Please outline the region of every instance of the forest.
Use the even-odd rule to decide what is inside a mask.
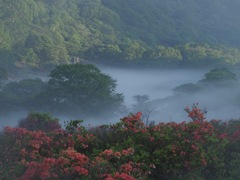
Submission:
[[[240,55],[239,48],[239,39],[240,26],[238,22],[239,13],[238,8],[240,4],[237,0],[232,0],[227,3],[223,0],[216,0],[209,2],[204,0],[200,2],[185,0],[184,1],[172,0],[131,1],[125,0],[118,1],[100,0],[74,0],[70,1],[64,0],[38,0],[10,1],[0,0],[0,6],[1,10],[0,17],[0,66],[11,72],[15,72],[16,69],[30,68],[41,70],[51,69],[56,65],[64,63],[73,63],[83,61],[87,61],[110,65],[135,66],[156,66],[160,67],[173,66],[178,67],[221,66],[238,65]]]
[[[88,180],[103,179],[112,180],[157,179],[164,180],[181,179],[234,180],[240,177],[240,60],[240,0],[204,0],[200,1],[192,0],[26,0],[16,1],[0,0],[0,153],[0,179],[40,180],[57,179],[84,179]]]

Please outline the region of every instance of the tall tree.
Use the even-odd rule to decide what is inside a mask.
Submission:
[[[106,109],[112,110],[116,109],[120,106],[123,101],[123,95],[115,92],[116,85],[116,81],[111,78],[110,76],[103,73],[96,67],[94,65],[86,64],[88,65],[78,64],[70,64],[68,65],[64,64],[56,67],[50,74],[50,80],[49,80],[51,99],[52,103],[54,103],[56,107],[62,108],[66,110],[78,112],[88,114],[93,114],[106,111]]]

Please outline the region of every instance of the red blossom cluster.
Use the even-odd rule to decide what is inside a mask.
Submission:
[[[26,167],[27,169],[24,174],[21,178],[22,180],[26,180],[39,179],[37,178],[43,179],[56,178],[59,176],[55,173],[50,173],[51,167],[55,165],[55,159],[47,158],[42,162],[40,162],[42,163],[33,161],[29,162],[25,162],[23,163]]]
[[[123,154],[124,156],[133,155],[134,151],[134,149],[132,148],[127,148],[129,149],[124,150],[126,149],[122,150],[122,152],[117,151],[115,152],[111,149],[107,149],[100,153],[99,156],[100,157],[104,157],[105,159],[109,159],[113,157],[120,158]]]
[[[72,148],[68,148],[67,150],[62,151],[61,156],[58,158],[42,158],[43,160],[39,162],[34,161],[28,162],[26,160],[21,162],[27,169],[23,176],[22,175],[21,179],[26,180],[36,179],[40,178],[41,179],[47,179],[56,178],[60,175],[62,176],[69,175],[86,176],[88,175],[88,171],[85,167],[88,163],[89,162],[89,158],[85,155],[77,152]]]
[[[119,125],[110,126],[97,129],[100,136],[94,135],[94,131],[86,131],[82,128],[72,132],[59,129],[50,132],[36,131],[31,131],[24,128],[17,128],[5,127],[1,142],[6,142],[0,144],[1,153],[0,158],[0,175],[5,178],[30,180],[33,179],[106,179],[110,180],[121,179],[130,180],[144,178],[149,178],[156,179],[161,176],[176,179],[180,178],[185,179],[197,179],[191,174],[196,174],[203,179],[209,175],[209,168],[215,168],[224,161],[223,155],[229,138],[225,130],[230,127],[235,127],[230,137],[238,142],[240,135],[240,128],[231,124],[224,126],[220,122],[215,120],[208,122],[205,117],[205,112],[198,108],[196,103],[191,109],[186,108],[188,115],[193,121],[178,123],[172,122],[166,123],[162,123],[152,126],[146,126],[141,120],[141,113],[133,114],[122,119]],[[199,172],[204,172],[204,176],[202,176]]]
[[[122,154],[125,155],[133,155],[134,151],[134,149],[133,148],[129,148],[126,150],[122,150]]]
[[[123,172],[130,173],[133,169],[133,165],[132,167],[131,162],[128,162],[128,163],[121,165],[119,169]]]
[[[129,149],[124,149],[121,151],[115,151],[111,149],[107,149],[100,153],[99,154],[92,163],[93,164],[92,168],[100,167],[103,162],[105,165],[116,169],[116,172],[110,174],[107,170],[103,172],[102,173],[102,168],[97,168],[95,172],[99,172],[99,176],[105,179],[136,179],[133,177],[145,177],[148,173],[149,172],[143,170],[142,167],[144,164],[138,163],[131,161],[132,157],[134,157],[134,149],[132,148],[127,148]]]
[[[141,131],[145,132],[144,131],[144,124],[141,120],[142,113],[140,112],[136,113],[138,114],[132,114],[128,116],[121,119],[121,121],[122,121],[124,125],[124,129],[127,131],[130,131],[135,133]]]
[[[189,117],[194,121],[198,121],[202,122],[206,119],[205,114],[208,112],[205,110],[203,110],[198,107],[198,103],[195,104],[194,103],[191,109],[188,107],[185,108],[185,110],[188,114],[188,118]]]

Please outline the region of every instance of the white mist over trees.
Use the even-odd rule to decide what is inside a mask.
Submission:
[[[137,111],[145,112],[145,116],[151,115],[146,119],[157,121],[155,122],[178,121],[188,120],[184,111],[185,106],[190,106],[194,103],[199,103],[202,108],[206,108],[208,112],[206,116],[210,119],[212,118],[226,120],[233,118],[237,119],[240,115],[239,106],[240,91],[239,78],[235,73],[239,72],[233,69],[220,68],[196,70],[185,69],[179,70],[149,70],[117,69],[105,68],[105,72],[108,72],[113,78],[117,79],[118,85],[117,90],[125,95],[125,102],[128,107],[130,112],[139,112]]]
[[[240,0],[234,0],[36,0],[0,0],[0,156],[0,178],[7,179],[101,179],[106,178],[127,179],[238,179],[240,160],[240,59]],[[18,126],[13,128],[8,126]]]
[[[82,118],[91,116],[91,118],[101,118],[105,115],[109,117],[113,117],[121,111],[124,98],[122,94],[116,92],[116,81],[93,65],[87,64],[86,65],[80,64],[71,64],[67,65],[60,65],[51,71],[48,82],[46,82],[39,79],[24,79],[17,82],[11,82],[5,85],[0,93],[0,101],[5,105],[1,108],[0,112],[4,117],[4,114],[23,111],[35,111],[48,112],[63,116],[80,117]]]
[[[235,66],[237,70],[240,61],[239,38],[240,27],[238,22],[240,2],[236,0],[225,1],[221,0],[206,1],[174,0],[129,1],[123,0],[77,0],[71,1],[61,0],[47,1],[43,0],[37,1],[30,0],[28,1],[0,1],[0,5],[3,10],[0,15],[0,32],[1,36],[0,43],[0,72],[1,96],[2,112],[8,109],[15,111],[41,110],[46,111],[62,112],[62,108],[73,111],[80,107],[86,112],[93,113],[90,109],[103,110],[106,104],[111,104],[111,108],[120,107],[119,111],[128,112],[134,111],[130,107],[135,103],[133,97],[145,95],[149,97],[146,104],[164,103],[160,108],[154,108],[154,112],[166,112],[172,115],[170,102],[181,109],[195,102],[200,102],[205,107],[209,106],[207,100],[213,98],[218,92],[220,97],[233,95],[238,97],[238,86],[234,86],[233,93],[220,93],[219,89],[226,90],[227,85],[216,90],[211,89],[212,84],[205,82],[204,75],[210,69]],[[57,80],[57,75],[47,83],[48,78],[40,79],[29,79],[28,72],[41,72],[45,76],[58,65],[65,64],[83,63],[84,62],[96,64],[110,75],[110,89],[101,91],[95,85],[81,87],[81,95],[77,94],[80,86],[75,88],[63,81],[68,88],[57,87]],[[201,95],[210,93],[210,91],[217,91],[214,95],[209,97]],[[180,95],[186,97],[177,100],[172,98]],[[237,103],[221,100],[233,106]],[[107,70],[104,65],[111,66],[115,68]],[[122,105],[124,95],[126,108]],[[88,82],[91,74],[85,76]],[[109,107],[105,114],[113,110]],[[98,89],[100,93],[95,93],[94,89]],[[169,116],[161,119],[169,120]],[[102,107],[98,108],[100,100]],[[80,110],[77,114],[84,114]],[[134,70],[140,67],[143,69]],[[20,78],[24,76],[24,81]]]

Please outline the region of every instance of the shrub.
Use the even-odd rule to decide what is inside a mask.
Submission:
[[[143,123],[141,117],[141,113],[131,114],[121,119],[118,123],[111,125],[104,125],[88,129],[81,126],[81,121],[68,121],[66,130],[60,129],[56,129],[43,132],[39,130],[28,130],[25,128],[17,128],[5,127],[3,132],[0,135],[0,174],[3,179],[113,179],[211,179],[235,179],[240,176],[238,170],[240,161],[239,146],[239,127],[234,125],[239,125],[239,120],[223,123],[217,120],[207,121],[205,115],[205,111],[198,108],[197,104],[194,104],[192,108],[185,109],[192,121],[179,123],[174,122],[164,123],[148,126]]]
[[[59,125],[59,120],[56,118],[54,118],[50,115],[46,113],[31,112],[33,113],[29,113],[27,117],[23,119],[21,119],[18,126],[21,128],[25,128],[28,130],[33,130],[31,131],[38,130],[44,131],[46,132],[61,128],[60,123]]]

